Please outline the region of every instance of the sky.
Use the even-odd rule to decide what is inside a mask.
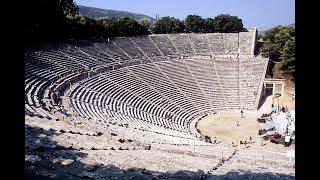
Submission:
[[[162,16],[170,16],[183,20],[187,15],[192,14],[200,15],[204,18],[214,17],[220,14],[228,14],[237,16],[241,19],[245,27],[256,27],[261,31],[269,29],[278,25],[288,25],[295,22],[295,0],[114,0],[116,1],[108,0],[74,0],[77,5],[81,5],[99,8],[126,11],[144,14],[155,18],[156,14]]]

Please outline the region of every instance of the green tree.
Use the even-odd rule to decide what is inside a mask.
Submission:
[[[185,26],[183,22],[182,22],[178,19],[173,18],[171,24],[171,33],[180,33],[184,32]]]
[[[285,43],[289,40],[293,38],[292,37],[290,34],[290,28],[283,28],[285,27],[281,28],[279,32],[275,34],[274,38],[274,42],[280,46],[280,47],[284,47]]]
[[[24,26],[24,31],[26,35],[27,40],[30,40],[42,38],[47,38],[54,39],[65,36],[65,30],[67,22],[66,16],[69,15],[73,16],[78,13],[78,8],[75,3],[71,0],[31,0],[26,3],[24,9],[24,19],[25,17]]]
[[[185,27],[183,23],[178,19],[176,19],[172,17],[162,17],[162,18],[157,20],[154,24],[152,30],[153,33],[157,34],[174,33],[180,33],[184,31]]]
[[[281,65],[282,66],[281,68],[284,72],[284,74],[291,75],[292,75],[294,80],[295,75],[295,39],[293,38],[289,38],[291,39],[287,40],[282,50],[281,49],[281,54],[280,58],[282,62]]]
[[[130,36],[139,35],[148,34],[148,30],[144,27],[140,25],[137,21],[132,18],[128,17],[123,17],[118,20],[118,24],[117,26],[119,34],[119,35],[124,36]]]
[[[272,43],[271,43],[267,41],[264,47],[263,46],[263,51],[266,52],[270,53],[269,54],[269,58],[274,61],[279,61],[280,53],[280,46],[278,44]]]
[[[284,59],[282,60],[293,58],[295,57],[295,38],[292,38],[288,39],[285,43],[285,44],[282,49],[280,53],[281,54],[280,59]]]
[[[263,46],[263,48],[262,48],[264,52],[269,52],[269,56],[272,61],[276,61],[280,63],[281,69],[281,74],[291,76],[293,81],[294,81],[295,75],[295,31],[294,27],[286,26],[278,26],[269,30],[264,34],[263,38],[266,42]]]
[[[201,32],[205,32],[205,21],[201,16],[195,15],[188,15],[184,21],[185,23],[185,27],[187,32],[194,32],[196,33]]]
[[[236,16],[232,16],[228,14],[222,14],[220,15],[219,15],[214,18],[214,22],[215,32],[229,33],[232,32],[238,32],[243,30],[243,24],[241,19],[240,19]]]
[[[148,18],[143,18],[139,20],[138,23],[147,29],[150,29],[151,27],[151,23],[152,23],[150,19]]]
[[[267,41],[266,42],[263,48],[269,52],[270,59],[274,61],[281,61],[280,55],[281,57],[281,52],[283,49],[287,41],[293,39],[295,34],[294,28],[285,26],[278,26],[276,27],[271,29],[267,31],[264,35],[263,39]]]
[[[97,23],[104,27],[104,33],[103,33],[105,37],[113,37],[118,35],[119,34],[118,31],[118,23],[117,19],[113,18],[109,18],[103,17],[105,18],[99,18],[97,21]]]
[[[208,18],[204,20],[204,32],[209,33],[213,33],[215,28],[214,25],[214,19],[210,18]]]

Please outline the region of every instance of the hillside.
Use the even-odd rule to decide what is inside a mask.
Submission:
[[[126,16],[131,17],[137,20],[144,18],[147,18],[153,21],[155,20],[155,19],[149,16],[142,14],[134,13],[130,12],[113,10],[103,9],[91,7],[84,6],[78,5],[80,14],[82,14],[91,18],[96,19],[100,18],[100,17],[119,18]]]
[[[269,30],[262,31],[258,31],[258,35],[259,35],[263,36],[265,33],[266,32],[271,29],[267,29]],[[295,28],[295,23],[293,23],[286,26],[291,27]]]

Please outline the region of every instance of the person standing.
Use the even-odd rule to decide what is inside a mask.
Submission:
[[[241,110],[241,118],[243,118],[243,113],[244,113],[242,109]]]

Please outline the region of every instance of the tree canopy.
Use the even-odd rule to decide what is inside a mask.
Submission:
[[[164,17],[159,19],[155,22],[151,22],[150,20],[145,18],[138,21],[132,18],[127,17],[117,18],[104,18],[92,19],[81,14],[79,14],[79,9],[73,0],[31,0],[25,8],[25,17],[26,19],[24,27],[25,35],[27,41],[48,40],[60,40],[73,38],[77,39],[85,39],[105,37],[143,35],[148,34],[150,28],[152,33],[173,33],[192,32],[196,33],[219,32],[238,32],[243,29],[242,20],[235,16],[226,15],[222,14],[214,18],[210,18],[204,19],[200,16],[196,15],[189,15],[182,21],[173,17]],[[275,37],[278,41],[282,41],[283,47],[286,39],[280,39]]]
[[[118,20],[118,27],[117,25],[119,35],[122,36],[129,36],[140,35],[147,34],[148,33],[148,29],[141,25],[135,20],[129,17],[123,17]]]
[[[213,31],[218,32],[225,33],[232,32],[236,32],[243,31],[243,24],[241,19],[240,19],[236,16],[232,16],[228,14],[220,14],[214,18],[214,26],[215,30]]]
[[[103,37],[124,36],[130,36],[148,34],[148,28],[146,22],[142,25],[132,18],[124,17],[117,19],[100,18],[96,20],[85,16],[81,14],[79,14],[77,5],[71,0],[31,0],[25,8],[25,14],[26,22],[25,20],[24,30],[27,43],[39,40],[45,41],[50,40],[60,40],[72,38],[86,39]]]
[[[279,62],[281,65],[282,74],[291,76],[294,81],[295,75],[295,31],[294,27],[286,26],[278,26],[269,30],[263,35],[263,39],[266,41],[263,46],[261,50],[263,52],[269,52],[269,56],[272,61]]]
[[[215,28],[214,30],[215,25],[214,24],[215,20],[211,18],[208,18],[204,20],[204,30],[206,31],[203,31],[207,33],[211,33],[215,32]]]
[[[205,27],[205,21],[201,16],[195,15],[188,15],[185,20],[185,27],[187,32],[193,32],[197,33],[201,32],[205,32],[206,28]]]
[[[179,33],[184,32],[185,27],[183,23],[180,20],[173,17],[164,17],[156,21],[152,29],[152,32],[156,34],[173,33]]]
[[[177,33],[182,32],[205,33],[219,32],[223,33],[234,32],[239,32],[244,30],[243,27],[242,20],[240,19],[236,16],[231,16],[227,14],[223,14],[216,16],[214,19],[212,18],[203,19],[201,16],[197,15],[188,15],[182,23],[179,19],[176,19],[172,17],[164,17],[156,21],[152,30],[153,33]],[[177,25],[175,26],[172,25],[176,23]]]
[[[150,29],[151,27],[151,25],[152,21],[148,18],[141,18],[143,19],[139,19],[138,23],[147,29]]]
[[[105,37],[126,36],[132,36],[139,35],[148,34],[148,29],[140,24],[135,20],[129,17],[124,17],[119,19],[111,18],[100,18],[96,20],[87,17],[82,15],[78,15],[69,19],[70,23],[69,31],[70,37],[85,39]]]
[[[25,17],[24,31],[29,35],[25,37],[36,38],[41,36],[41,38],[48,37],[53,37],[55,38],[62,37],[65,29],[66,17],[68,15],[74,16],[78,12],[78,8],[75,3],[71,0],[32,0],[27,2],[24,11],[24,19]]]

